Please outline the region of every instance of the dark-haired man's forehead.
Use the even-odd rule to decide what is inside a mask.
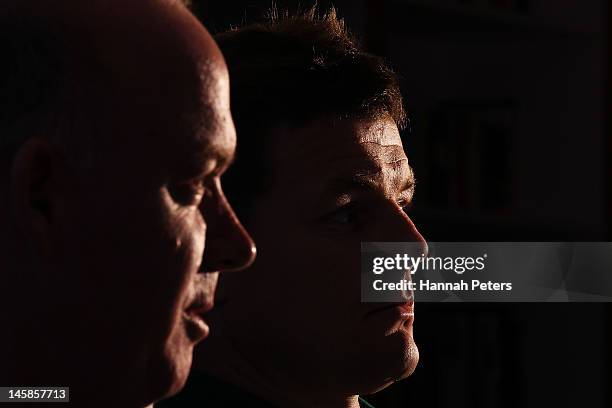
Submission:
[[[318,175],[320,189],[327,194],[333,194],[351,191],[378,192],[390,196],[398,196],[414,188],[415,180],[413,171],[405,155],[398,159],[395,153],[378,155],[358,154],[351,156],[345,156],[329,163],[325,166],[325,170]]]
[[[368,191],[395,197],[412,190],[414,183],[414,177],[403,148],[397,127],[393,122],[383,118],[375,121],[347,121],[343,123],[314,123],[292,133],[284,132],[282,141],[275,137],[277,143],[275,172],[278,179],[284,180],[284,185],[295,183],[315,196],[326,196],[351,191]]]
[[[385,168],[407,165],[407,158],[403,148],[398,128],[389,117],[384,116],[374,120],[345,120],[338,122],[323,123],[312,128],[312,132],[301,140],[296,140],[295,143],[306,162],[313,164],[319,161],[323,161],[331,166],[349,166],[364,167],[358,171],[365,174],[375,173]]]
[[[404,155],[399,129],[390,115],[386,114],[373,118],[351,118],[341,119],[333,116],[320,118],[299,127],[289,125],[279,126],[272,131],[273,136],[276,140],[273,150],[291,150],[301,155],[320,158],[324,156],[331,158],[340,157],[346,154],[351,154],[350,149],[357,152],[361,149],[358,145],[366,145],[371,144],[372,148],[378,146],[382,148],[392,148],[398,157]]]

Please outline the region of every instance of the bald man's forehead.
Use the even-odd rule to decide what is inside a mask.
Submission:
[[[90,123],[97,148],[110,153],[120,148],[127,151],[158,150],[157,160],[163,160],[163,154],[173,152],[179,153],[221,151],[223,156],[231,155],[235,136],[229,110],[229,89],[227,68],[218,47],[207,31],[179,1],[163,0],[104,0],[42,2],[39,8],[25,7],[23,2],[15,1],[15,12],[34,26],[45,32],[48,39],[57,45],[75,92],[73,105],[83,119]]]
[[[142,65],[154,63],[166,67],[183,64],[187,60],[188,62],[197,61],[199,69],[208,72],[216,70],[226,70],[222,55],[216,44],[208,32],[188,10],[178,4],[160,1],[154,6],[139,8],[130,2],[130,12],[126,13],[122,7],[117,16],[114,9],[98,17],[97,24],[101,26],[91,34],[96,48],[95,53],[111,57],[120,56],[122,60],[131,62],[138,59]]]
[[[197,122],[209,122],[211,117],[223,118],[229,108],[229,90],[227,69],[221,53],[210,35],[191,13],[177,1],[159,0],[121,2],[93,0],[90,7],[80,8],[92,21],[77,15],[65,28],[62,34],[70,37],[67,41],[77,59],[73,61],[77,86],[88,88],[83,93],[112,110],[126,109],[136,116],[139,110],[147,116],[172,117],[179,115]]]
[[[7,0],[6,7],[0,13],[3,17],[12,16],[12,20],[26,23],[27,28],[38,33],[58,58],[68,81],[62,85],[69,96],[75,115],[95,119],[96,137],[116,136],[124,144],[126,140],[149,138],[154,135],[176,135],[188,133],[203,141],[213,133],[222,133],[231,139],[232,131],[218,132],[230,127],[228,76],[224,60],[215,42],[206,30],[180,1],[170,0],[65,0],[60,2]]]
[[[126,54],[150,61],[164,57],[170,58],[184,55],[196,60],[203,59],[208,60],[208,67],[217,66],[221,68],[225,66],[222,55],[212,37],[187,8],[179,0],[87,0],[64,0],[60,2],[7,0],[0,11],[0,17],[4,17],[8,20],[19,20],[41,29],[72,53],[77,61],[89,57],[107,57],[112,54],[126,60]]]

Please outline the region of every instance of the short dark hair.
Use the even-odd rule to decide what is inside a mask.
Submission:
[[[248,211],[255,196],[263,191],[271,170],[264,167],[267,139],[271,130],[280,125],[300,126],[321,117],[358,118],[376,119],[388,113],[400,128],[404,125],[406,118],[397,77],[383,59],[363,51],[347,30],[344,23],[333,8],[321,16],[314,7],[304,12],[292,15],[271,10],[265,21],[218,34],[215,38],[225,57],[230,74],[231,92],[231,107],[238,135],[238,145],[236,161],[224,178],[224,186],[239,215],[248,221]],[[253,180],[254,173],[259,175],[257,180]]]

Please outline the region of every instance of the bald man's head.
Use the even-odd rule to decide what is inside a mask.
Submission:
[[[143,406],[180,389],[190,369],[192,348],[209,333],[201,315],[212,307],[218,271],[241,268],[252,261],[255,248],[223,195],[219,178],[234,155],[235,132],[229,109],[229,86],[226,66],[214,40],[179,1],[159,0],[27,1],[13,0],[0,17],[2,23],[1,45],[9,57],[0,74],[0,151],[3,156],[0,209],[8,217],[0,219],[0,261],[6,293],[1,293],[3,318],[12,336],[0,351],[13,350],[2,358],[4,371],[0,373],[0,383],[71,385],[71,400],[86,406],[107,405]]]
[[[35,135],[53,138],[76,158],[83,160],[83,147],[90,149],[92,119],[104,108],[115,110],[117,102],[132,103],[137,100],[125,100],[127,90],[134,91],[132,98],[139,98],[139,103],[154,103],[155,97],[168,95],[176,86],[174,81],[182,79],[193,81],[199,75],[205,87],[220,77],[225,81],[227,74],[223,58],[212,38],[184,7],[185,2],[168,0],[104,1],[95,0],[86,2],[76,1],[51,2],[41,1],[9,1],[0,15],[1,26],[0,39],[4,61],[0,68],[0,152],[4,163],[9,164],[18,147],[28,138]],[[215,92],[206,92],[210,99],[202,102],[213,105]],[[200,98],[200,89],[192,89],[192,99]],[[200,61],[197,67],[190,63],[195,60]],[[77,131],[77,124],[87,127]]]

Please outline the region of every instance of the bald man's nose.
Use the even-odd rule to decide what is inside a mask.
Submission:
[[[204,203],[202,212],[207,226],[205,246],[201,272],[210,272],[237,271],[245,268],[252,264],[256,255],[256,246],[252,239],[235,214],[222,192],[216,203]]]

